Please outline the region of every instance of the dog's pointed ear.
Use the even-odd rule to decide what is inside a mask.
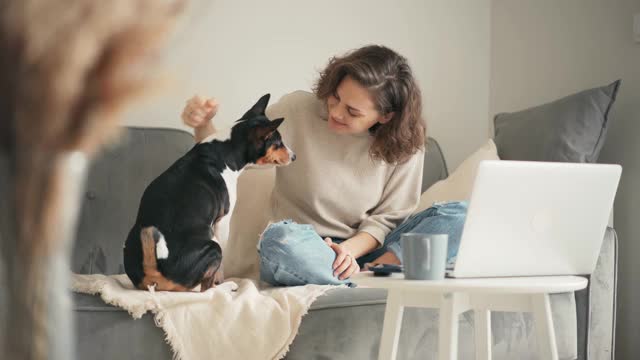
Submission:
[[[284,120],[284,118],[278,118],[273,120],[272,120],[269,127],[274,131],[281,125]]]
[[[244,114],[241,119],[246,119],[262,115],[265,115],[265,111],[269,102],[270,96],[270,94],[265,94],[257,101],[255,105]]]
[[[284,120],[284,118],[277,118],[270,122],[269,125],[260,128],[256,130],[256,133],[259,139],[268,139],[276,130],[282,123]]]

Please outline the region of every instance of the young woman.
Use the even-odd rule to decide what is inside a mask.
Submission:
[[[466,211],[466,203],[455,202],[439,204],[408,218],[420,198],[426,128],[421,116],[421,93],[406,59],[389,48],[381,46],[366,46],[330,60],[326,68],[321,72],[313,93],[298,91],[286,95],[266,110],[268,118],[285,117],[285,121],[278,130],[297,155],[297,161],[289,166],[277,168],[271,204],[273,222],[263,233],[259,246],[262,280],[274,285],[343,284],[366,263],[401,263],[400,235],[406,232],[449,233],[449,258],[456,254]],[[182,115],[183,121],[194,129],[197,142],[216,132],[211,120],[219,107],[215,100],[196,96],[188,101]]]

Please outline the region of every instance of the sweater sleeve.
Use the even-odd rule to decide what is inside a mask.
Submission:
[[[371,235],[382,245],[387,235],[408,217],[415,208],[418,202],[420,195],[422,181],[423,163],[424,152],[420,151],[415,154],[406,162],[395,167],[384,188],[382,196],[378,204],[369,212],[369,216],[362,221],[358,229],[359,232],[365,232]]]

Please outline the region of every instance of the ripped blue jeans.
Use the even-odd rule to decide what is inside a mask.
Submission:
[[[332,265],[337,254],[324,242],[323,237],[316,233],[312,225],[296,223],[290,220],[283,220],[269,225],[262,235],[258,247],[260,262],[260,274],[261,280],[276,286],[293,286],[311,284],[331,285],[352,284],[348,279],[342,280],[333,275]],[[388,251],[393,252],[402,261],[402,255],[400,240],[401,234],[411,232],[415,233],[448,234],[449,238],[447,259],[449,263],[454,260],[458,250],[467,210],[467,202],[450,202],[437,203],[423,211],[408,218],[385,238],[383,246],[357,259],[358,264],[362,267],[366,263],[371,262]],[[338,243],[345,240],[331,239]]]

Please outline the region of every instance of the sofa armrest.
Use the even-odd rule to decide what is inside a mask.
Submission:
[[[589,287],[575,293],[578,328],[578,359],[591,360],[609,360],[614,359],[616,306],[618,246],[617,234],[612,227],[608,227],[605,233],[601,250],[594,273],[589,276]]]

